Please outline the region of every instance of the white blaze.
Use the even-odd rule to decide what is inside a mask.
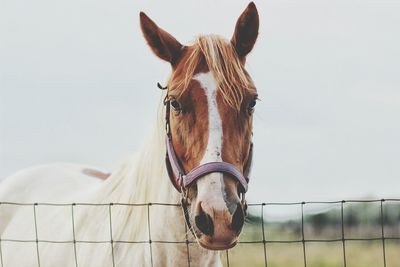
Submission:
[[[208,110],[208,143],[203,157],[199,164],[204,164],[210,162],[222,162],[221,154],[223,133],[221,120],[218,108],[216,96],[217,90],[217,85],[211,73],[200,73],[194,76],[194,79],[198,81],[205,92],[207,98]],[[212,173],[202,178],[197,181],[198,193],[198,199],[206,199],[212,201],[214,204],[219,203],[224,206],[214,208],[221,208],[226,207],[222,192],[225,192],[224,188],[223,177],[222,173]]]
[[[217,104],[216,95],[217,87],[214,79],[210,73],[200,73],[195,76],[194,79],[200,82],[201,85],[204,90],[207,97],[208,107],[208,141],[205,153],[200,163],[203,164],[209,162],[221,162],[222,160],[221,156],[222,136],[222,126]]]

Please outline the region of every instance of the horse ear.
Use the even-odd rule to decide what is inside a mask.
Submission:
[[[239,17],[235,27],[235,30],[231,41],[240,59],[244,60],[246,56],[253,48],[256,41],[258,35],[259,25],[259,17],[257,9],[254,3],[255,2],[251,2]]]
[[[173,36],[157,26],[144,12],[140,12],[140,19],[141,29],[146,40],[148,44],[154,53],[160,58],[171,63],[173,65],[176,63],[182,52],[182,44],[176,40]]]

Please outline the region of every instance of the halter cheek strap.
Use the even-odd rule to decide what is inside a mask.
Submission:
[[[169,100],[165,101],[166,109],[166,142],[166,164],[169,177],[172,183],[177,190],[182,193],[182,191],[189,187],[200,178],[208,174],[217,172],[225,174],[236,180],[239,185],[239,192],[244,194],[247,191],[252,162],[253,146],[251,142],[247,163],[243,173],[230,163],[224,162],[211,162],[200,165],[196,167],[187,173],[185,173],[180,164],[180,162],[175,152],[172,141],[169,121],[170,109]]]

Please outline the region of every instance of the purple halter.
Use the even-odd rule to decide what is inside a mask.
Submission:
[[[172,142],[169,119],[170,117],[170,101],[166,99],[164,103],[166,106],[166,115],[165,119],[166,123],[166,164],[170,180],[177,190],[182,193],[187,188],[200,178],[208,174],[216,172],[227,174],[238,182],[240,186],[238,191],[243,194],[247,191],[252,162],[253,144],[250,145],[249,157],[243,174],[232,164],[225,162],[211,162],[200,165],[191,170],[189,173],[185,174],[176,155]]]

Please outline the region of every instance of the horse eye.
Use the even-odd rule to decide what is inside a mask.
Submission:
[[[180,103],[177,101],[178,100],[172,99],[170,103],[171,107],[176,111],[181,111],[181,107]]]
[[[257,99],[255,98],[251,100],[248,106],[248,110],[250,111],[253,110],[257,103]]]

